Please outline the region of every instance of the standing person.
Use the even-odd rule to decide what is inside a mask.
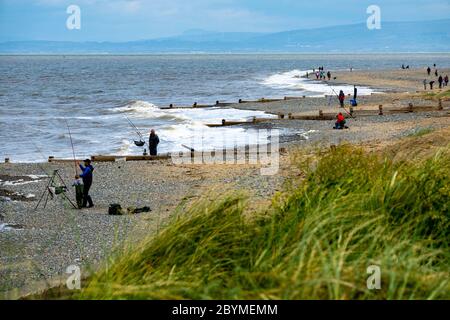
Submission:
[[[431,73],[431,69],[429,66],[427,69],[427,74],[430,75]]]
[[[338,98],[340,103],[340,107],[343,108],[344,108],[344,105],[345,95],[343,91],[344,90],[340,90],[340,92]]]
[[[149,151],[151,156],[156,156],[157,154],[157,147],[160,141],[158,136],[156,134],[154,129],[151,129],[150,135],[149,138]]]
[[[331,80],[331,73],[329,70],[327,73],[328,80]]]
[[[91,187],[93,180],[93,174],[94,168],[91,164],[91,160],[89,159],[85,159],[84,161],[84,165],[83,167],[80,163],[79,166],[82,171],[82,173],[78,176],[76,176],[76,178],[81,177],[83,181],[83,201],[82,206],[83,208],[87,207],[88,202],[89,204],[88,208],[92,208],[94,205],[92,199],[89,194],[89,191]]]
[[[426,88],[427,82],[427,81],[425,78],[423,81],[424,89],[425,91],[427,87]]]
[[[449,78],[447,74],[444,78],[445,86],[448,86]]]
[[[435,76],[438,77],[438,70],[436,68],[435,72]]]
[[[438,79],[439,87],[441,90],[442,88],[443,78],[441,74]]]

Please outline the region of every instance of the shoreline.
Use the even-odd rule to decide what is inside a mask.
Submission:
[[[355,85],[359,87],[366,86],[375,91],[369,95],[359,95],[358,98],[359,105],[376,104],[384,104],[399,99],[391,96],[385,99],[381,95],[389,95],[395,93],[404,94],[408,93],[413,94],[419,91],[423,91],[423,87],[422,83],[425,72],[422,68],[404,70],[400,69],[388,70],[374,70],[332,71],[332,78],[336,76],[337,80],[315,80],[310,75],[310,81],[320,83],[323,85],[336,86],[341,85],[350,86]],[[337,100],[331,95],[325,95],[321,97],[313,96],[307,96],[303,98],[283,100],[282,97],[280,101],[250,102],[243,103],[231,102],[225,103],[227,106],[210,106],[221,109],[232,109],[257,111],[261,111],[271,115],[275,115],[282,113],[286,115],[290,113],[298,115],[307,115],[307,111],[312,112],[321,110],[331,112],[339,112],[339,108],[331,108],[338,105]],[[48,157],[55,155],[50,152],[45,159],[39,160],[16,160],[14,155],[6,152],[4,156],[14,163],[44,163]],[[122,152],[119,150],[101,154],[106,155]],[[138,152],[130,151],[128,155],[141,155]],[[450,68],[440,70],[444,73],[450,73]],[[86,156],[92,156],[97,155],[95,151],[91,154],[86,154]],[[67,160],[71,160],[71,155],[67,152]],[[269,100],[273,99],[271,96],[264,99]],[[248,127],[250,124],[245,124],[241,127]],[[404,79],[400,82],[398,78]],[[381,82],[384,86],[379,86]],[[435,92],[440,89],[434,89]],[[349,101],[348,95],[346,101]],[[400,105],[393,103],[393,105]]]
[[[417,112],[377,116],[358,117],[348,120],[349,130],[333,130],[334,121],[284,120],[275,119],[261,123],[237,126],[259,129],[277,129],[288,134],[280,135],[280,147],[287,149],[280,154],[280,172],[275,176],[260,176],[258,165],[194,165],[175,165],[169,160],[126,162],[94,163],[96,168],[92,196],[96,206],[91,210],[71,210],[59,199],[49,202],[46,209],[33,210],[37,201],[0,202],[0,223],[24,225],[24,230],[0,231],[0,276],[3,280],[0,287],[0,296],[17,288],[25,288],[38,281],[64,275],[67,266],[75,264],[94,268],[105,260],[115,249],[137,242],[145,235],[158,233],[165,222],[176,214],[176,208],[182,208],[203,195],[236,190],[248,190],[254,206],[266,203],[279,190],[283,184],[297,169],[290,166],[290,157],[297,148],[322,147],[344,143],[356,144],[375,149],[395,143],[410,135],[418,134],[422,130],[436,131],[450,127],[450,99],[445,99],[442,111]],[[374,72],[352,72],[355,84],[367,82],[383,82],[398,91],[359,97],[357,110],[374,110],[381,104],[386,107],[406,107],[410,102],[415,105],[436,106],[437,101],[428,99],[420,88],[421,69],[407,70],[409,80],[398,85],[396,69],[388,77],[382,78],[383,72],[378,71],[376,80]],[[300,115],[315,114],[320,110],[336,113],[340,111],[337,101],[329,106],[327,97],[319,98],[308,97],[303,99],[258,103],[232,104],[231,108]],[[59,169],[66,183],[71,183],[73,174],[73,163],[16,163],[0,164],[2,175],[14,177],[29,175],[42,175],[42,166],[47,171]],[[108,216],[107,210],[110,203],[119,203],[123,206],[150,206],[153,212],[129,216]],[[6,189],[24,194],[34,194],[38,199],[45,187],[45,178],[26,184],[4,186],[0,181],[0,189]],[[295,132],[300,129],[310,133],[309,139],[304,139]],[[337,73],[338,79],[345,79],[350,75]],[[412,84],[417,82],[416,90],[403,90],[413,88]]]

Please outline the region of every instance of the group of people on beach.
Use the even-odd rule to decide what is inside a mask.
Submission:
[[[317,80],[324,80],[328,79],[329,82],[331,79],[331,73],[332,72],[328,71],[325,73],[324,67],[322,65],[321,68],[320,66],[316,72],[316,70],[314,67],[313,72],[313,73],[316,77]],[[307,71],[306,76],[308,78],[309,78],[309,74]]]
[[[439,74],[437,67],[436,69],[436,64],[433,65],[434,69],[434,75],[436,79],[437,77],[437,81],[439,85],[439,89],[441,89],[446,86],[448,86],[449,79],[448,75],[442,76],[442,74]],[[433,90],[433,87],[436,81],[436,80],[431,79],[428,83],[428,81],[429,80],[425,79],[423,80],[424,90],[427,90],[427,83],[429,86],[430,90]],[[427,67],[427,75],[431,77],[431,71],[432,71],[430,67]]]

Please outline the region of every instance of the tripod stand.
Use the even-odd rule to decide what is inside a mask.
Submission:
[[[65,193],[69,190],[68,189],[64,181],[58,171],[59,170],[54,170],[52,175],[50,179],[35,208],[36,211],[45,196],[45,200],[43,208],[46,208],[49,196],[52,200],[53,199],[55,195],[59,195],[61,194],[75,209],[79,209],[78,208],[70,199]],[[58,178],[60,185],[56,185],[54,181]],[[52,189],[53,187],[54,191]]]

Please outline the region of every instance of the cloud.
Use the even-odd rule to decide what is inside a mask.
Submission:
[[[120,41],[169,36],[181,33],[189,29],[202,29],[214,31],[274,32],[278,31],[362,22],[367,18],[366,9],[369,4],[377,3],[381,8],[383,19],[393,20],[408,20],[441,19],[450,17],[450,3],[446,0],[394,0],[343,0],[338,3],[331,0],[300,1],[296,0],[0,0],[0,24],[2,36],[28,38],[64,39],[76,35],[65,30],[66,7],[72,4],[80,6],[82,13],[82,30],[78,34],[80,39]]]

